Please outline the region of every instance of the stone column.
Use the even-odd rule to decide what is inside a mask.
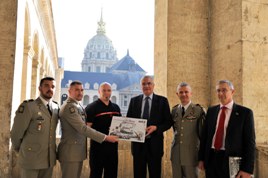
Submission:
[[[262,143],[267,142],[266,136],[268,131],[268,127],[265,126],[268,124],[268,97],[267,93],[268,79],[268,40],[267,42],[268,34],[268,8],[267,4],[261,2],[238,0],[229,1],[227,0],[221,1],[211,1],[210,10],[211,14],[210,21],[210,25],[211,33],[210,40],[211,71],[210,75],[211,79],[211,104],[219,103],[215,91],[215,85],[217,80],[224,79],[228,79],[233,82],[235,89],[235,93],[234,98],[235,102],[246,106],[250,108],[254,111],[256,136],[257,143]]]
[[[202,1],[168,0],[170,1],[162,0],[156,0],[155,15],[155,74],[156,92],[163,95],[167,96],[172,107],[179,102],[175,93],[178,84],[183,81],[187,82],[192,86],[193,94],[193,102],[208,106],[209,102],[209,79],[208,36],[208,0]],[[170,158],[170,147],[172,136],[171,128],[167,133],[163,170],[163,177],[171,177]]]
[[[55,77],[56,85],[56,89],[54,97],[54,100],[58,102],[59,105],[61,105],[61,82],[64,76],[64,70],[63,68],[60,68],[56,69]]]
[[[32,73],[32,62],[34,54],[34,52],[33,48],[30,47],[29,49],[24,49],[23,65],[22,70],[22,75],[21,82],[22,80],[21,87],[21,101],[25,100],[26,99],[30,99],[31,97],[31,91]]]
[[[177,85],[183,81],[188,82],[192,87],[194,94],[192,100],[206,106],[210,103],[208,102],[209,88],[209,78],[208,43],[208,1],[199,1],[171,0],[167,1],[161,0],[156,0],[155,17],[155,74],[156,90],[162,94],[167,96],[171,105],[177,104],[178,100],[175,94]]]
[[[242,30],[242,36],[241,40],[242,46],[242,54],[241,58],[242,62],[242,73],[241,80],[243,82],[241,87],[243,91],[240,93],[242,100],[243,105],[250,107],[254,112],[255,121],[256,139],[257,143],[267,143],[268,123],[268,94],[267,90],[268,82],[268,19],[268,6],[267,1],[247,1],[243,0],[242,3],[241,14],[242,22],[241,26]]]
[[[31,85],[31,99],[35,99],[39,94],[39,90],[38,89],[40,80],[39,75],[40,77],[40,66],[39,62],[40,63],[36,57],[33,58],[32,67],[32,73],[31,82],[32,80]]]
[[[229,0],[225,0],[221,1],[211,1],[210,8],[210,48],[211,66],[210,70],[211,86],[211,104],[213,105],[218,103],[218,100],[215,88],[216,82],[221,79],[227,79],[232,81],[235,86],[237,94],[235,96],[235,101],[241,103],[242,99],[241,97],[243,80],[242,79],[243,72],[242,65],[242,39],[242,11],[241,0],[227,1]]]
[[[0,109],[1,116],[0,119],[1,126],[0,133],[0,142],[1,146],[0,153],[0,178],[9,177],[10,173],[10,155],[9,150],[10,146],[9,142],[10,134],[10,123],[12,100],[12,93],[14,74],[15,53],[16,45],[16,37],[17,15],[17,0],[9,0],[7,1],[1,1],[0,6],[0,22],[1,26],[0,31],[0,77],[1,79],[0,92],[2,96],[1,98]]]

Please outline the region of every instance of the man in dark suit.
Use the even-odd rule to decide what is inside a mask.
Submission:
[[[149,176],[151,178],[161,178],[161,164],[163,153],[163,138],[164,140],[163,132],[169,129],[173,123],[170,112],[169,104],[167,98],[157,95],[153,93],[154,87],[154,82],[152,76],[144,76],[141,80],[141,85],[143,94],[135,97],[131,99],[127,114],[127,117],[138,118],[142,118],[147,119],[146,138],[144,143],[132,142],[132,150],[134,169],[134,178],[146,178],[146,174],[147,166],[148,164]]]
[[[220,80],[217,84],[216,88],[220,104],[209,108],[207,112],[206,118],[201,140],[199,154],[199,169],[205,169],[207,178],[229,178],[229,161],[230,157],[237,157],[241,158],[239,170],[235,178],[250,178],[254,168],[255,146],[255,135],[253,113],[250,109],[237,104],[233,102],[234,86],[229,80]]]

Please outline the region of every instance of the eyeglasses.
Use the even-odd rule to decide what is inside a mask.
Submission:
[[[146,86],[146,85],[150,86],[154,83],[150,82],[144,82],[143,81],[142,86]]]

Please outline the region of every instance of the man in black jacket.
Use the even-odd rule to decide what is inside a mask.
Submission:
[[[141,85],[143,94],[135,97],[131,99],[127,114],[127,117],[138,118],[142,118],[147,119],[146,139],[144,143],[132,142],[132,151],[134,167],[134,178],[146,178],[146,170],[148,164],[149,176],[151,178],[161,178],[161,164],[163,153],[163,138],[164,140],[163,132],[169,129],[173,123],[170,112],[169,104],[167,98],[153,93],[154,87],[154,82],[152,76],[144,76],[141,80]]]
[[[229,161],[230,157],[237,157],[241,158],[239,170],[237,174],[237,178],[250,178],[254,168],[255,148],[255,136],[253,112],[250,109],[237,104],[233,102],[234,86],[229,80],[220,80],[217,84],[216,89],[220,103],[220,104],[209,108],[207,112],[206,118],[201,140],[199,154],[199,169],[205,169],[207,178],[226,178],[230,177],[229,172]]]

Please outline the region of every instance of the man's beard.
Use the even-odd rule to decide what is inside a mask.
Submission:
[[[49,100],[53,97],[53,93],[52,92],[48,92],[44,94],[42,94],[42,97]],[[51,94],[50,95],[50,93],[51,93]]]

